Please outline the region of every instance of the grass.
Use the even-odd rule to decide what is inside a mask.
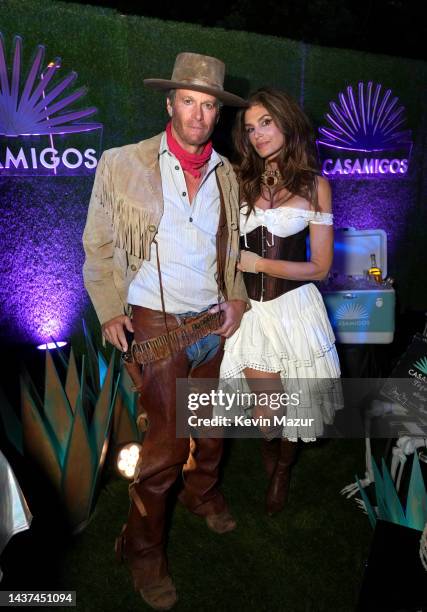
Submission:
[[[263,514],[263,502],[266,485],[259,452],[259,440],[236,440],[231,446],[224,471],[223,489],[231,509],[238,521],[238,528],[229,534],[217,535],[208,530],[203,520],[177,505],[172,518],[168,547],[169,564],[180,598],[176,608],[177,612],[191,610],[261,610],[291,612],[351,612],[355,606],[372,533],[367,517],[350,501],[339,495],[339,490],[353,480],[355,472],[363,473],[363,440],[336,440],[304,445],[293,473],[290,498],[285,511],[272,519]],[[77,590],[77,609],[82,612],[149,609],[133,589],[127,568],[114,562],[113,542],[126,518],[128,503],[127,482],[112,477],[101,494],[94,517],[84,533],[72,540],[65,553],[59,588]]]

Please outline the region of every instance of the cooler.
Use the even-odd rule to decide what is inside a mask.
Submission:
[[[343,228],[335,231],[334,252],[334,259],[331,276],[327,282],[321,283],[320,287],[337,342],[347,344],[387,344],[393,341],[395,325],[395,290],[386,283],[377,283],[372,280],[366,280],[366,272],[371,266],[370,254],[374,253],[378,267],[382,270],[383,278],[387,277],[387,237],[384,230],[357,230],[353,228]]]

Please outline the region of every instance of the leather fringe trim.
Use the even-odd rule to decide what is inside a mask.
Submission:
[[[153,233],[148,229],[150,225],[150,213],[143,209],[132,205],[123,199],[118,199],[114,191],[114,187],[109,170],[105,161],[100,169],[100,189],[97,194],[101,205],[111,219],[115,241],[115,246],[126,251],[130,255],[140,258],[149,259],[150,241]]]

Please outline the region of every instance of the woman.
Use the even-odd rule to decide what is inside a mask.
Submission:
[[[282,509],[288,495],[290,468],[295,459],[298,439],[311,442],[323,430],[322,421],[330,421],[331,410],[339,403],[339,393],[335,384],[340,372],[334,337],[320,293],[313,283],[327,276],[333,258],[333,236],[330,187],[327,181],[319,175],[310,123],[296,102],[286,94],[269,88],[261,88],[249,97],[249,108],[239,111],[234,131],[234,143],[240,158],[238,173],[241,195],[241,258],[238,268],[243,272],[252,307],[244,316],[239,330],[226,342],[220,378],[245,377],[251,391],[255,391],[261,379],[268,380],[268,390],[301,391],[299,405],[287,407],[287,418],[315,416],[314,425],[303,419],[301,427],[284,426],[278,439],[262,441],[263,458],[270,481],[266,502],[267,513],[271,515]],[[310,258],[306,258],[306,240],[309,234]],[[266,410],[254,409],[252,415],[261,416]]]

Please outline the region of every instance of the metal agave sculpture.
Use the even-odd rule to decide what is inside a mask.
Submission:
[[[63,95],[69,87],[77,78],[77,73],[73,71],[53,86],[54,77],[61,65],[61,58],[55,58],[45,69],[41,70],[46,48],[42,45],[38,45],[35,55],[22,88],[21,79],[22,37],[14,36],[11,76],[9,81],[4,41],[0,32],[0,135],[11,136],[65,134],[94,130],[100,127],[101,123],[74,123],[85,117],[89,117],[98,111],[95,107],[66,112],[71,105],[86,94],[87,89],[82,87],[70,93]]]
[[[9,440],[19,452],[27,455],[39,465],[56,489],[63,503],[68,520],[74,532],[83,530],[95,506],[108,447],[111,440],[118,444],[139,440],[139,435],[136,423],[136,401],[131,382],[125,370],[115,372],[113,354],[108,365],[100,352],[96,351],[84,325],[87,355],[83,356],[80,374],[72,348],[68,361],[58,349],[58,354],[63,365],[66,369],[65,385],[61,380],[50,351],[46,351],[44,397],[42,401],[33,382],[26,372],[21,378],[21,423],[3,396],[1,414]]]

